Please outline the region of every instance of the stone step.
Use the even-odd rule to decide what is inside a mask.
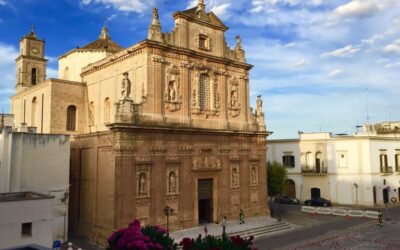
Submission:
[[[279,222],[274,224],[263,227],[246,230],[229,234],[229,236],[234,236],[239,235],[243,238],[249,237],[252,236],[256,238],[270,234],[282,231],[285,231],[293,228],[292,226],[288,224],[283,222]]]

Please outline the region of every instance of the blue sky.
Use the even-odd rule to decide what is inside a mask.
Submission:
[[[217,14],[230,29],[226,33],[227,42],[232,48],[235,43],[235,36],[240,33],[248,63],[255,65],[251,72],[250,86],[252,107],[258,94],[263,95],[265,117],[268,129],[274,132],[272,138],[290,138],[297,137],[297,131],[311,132],[326,131],[336,133],[354,133],[354,127],[367,121],[367,109],[370,122],[375,122],[400,119],[400,1],[394,0],[206,0],[207,9]],[[46,56],[49,60],[47,77],[57,77],[57,57],[76,46],[82,46],[96,39],[105,20],[109,26],[112,38],[122,46],[127,47],[146,38],[151,16],[151,7],[158,6],[163,32],[170,31],[173,26],[173,19],[171,15],[174,11],[183,10],[196,5],[197,1],[151,0],[0,0],[0,111],[9,112],[9,97],[14,94],[15,76],[15,59],[18,54],[18,43],[20,38],[29,31],[30,25],[35,24],[38,37],[44,37],[46,41]]]

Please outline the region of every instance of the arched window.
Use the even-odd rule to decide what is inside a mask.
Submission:
[[[203,111],[209,110],[209,101],[210,97],[209,82],[209,76],[206,74],[201,74],[200,77],[199,81],[200,89],[200,110]]]
[[[31,107],[31,127],[35,127],[36,109],[37,103],[37,99],[35,96],[32,100]]]
[[[107,98],[105,98],[104,103],[104,124],[106,124],[110,123],[110,100],[107,96]]]
[[[64,80],[69,80],[69,67],[65,67],[64,72]]]
[[[37,81],[37,72],[36,68],[32,68],[31,73],[31,83],[32,85],[36,85]]]
[[[67,109],[67,117],[66,130],[69,131],[75,131],[76,129],[76,107],[73,105],[69,105]]]

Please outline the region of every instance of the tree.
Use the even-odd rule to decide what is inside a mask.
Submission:
[[[271,197],[282,194],[285,188],[285,182],[287,179],[287,171],[285,167],[281,164],[275,161],[273,162],[268,162],[267,165],[267,175],[268,195]]]

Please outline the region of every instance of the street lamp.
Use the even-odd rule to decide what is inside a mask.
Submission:
[[[163,210],[165,215],[167,216],[167,234],[169,237],[169,216],[173,214],[174,209],[169,207],[170,206],[166,206]]]

